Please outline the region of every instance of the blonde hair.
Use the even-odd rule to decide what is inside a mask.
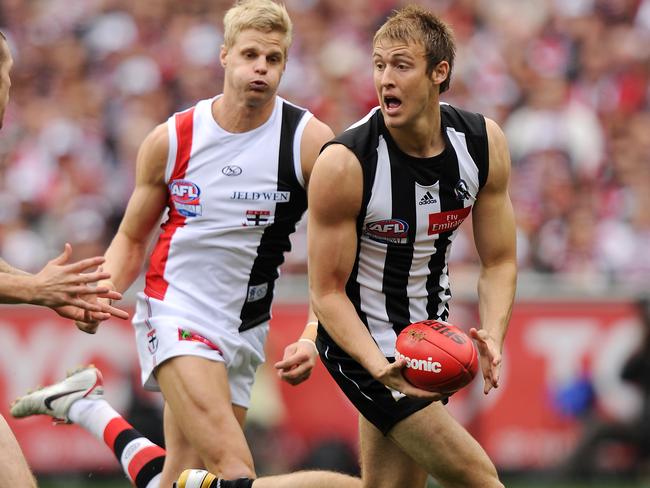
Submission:
[[[373,39],[373,46],[382,40],[400,41],[409,44],[420,44],[424,47],[427,64],[426,72],[429,76],[437,64],[443,61],[447,61],[449,65],[449,72],[447,78],[440,86],[440,93],[446,91],[449,87],[456,49],[454,36],[450,27],[443,21],[431,12],[422,7],[415,5],[410,5],[399,10],[395,10],[385,23],[379,28]]]
[[[267,33],[270,32],[279,32],[284,34],[286,42],[285,53],[292,41],[292,23],[285,6],[277,3],[271,0],[238,0],[235,5],[228,10],[224,17],[224,46],[227,50],[232,47],[236,41],[237,37],[243,30],[252,29]]]

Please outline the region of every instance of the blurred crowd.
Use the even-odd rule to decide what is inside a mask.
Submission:
[[[585,283],[597,280],[641,286],[650,284],[650,0],[430,0],[418,2],[430,7],[451,24],[457,36],[458,52],[450,89],[443,100],[497,120],[508,136],[513,162],[511,191],[518,222],[520,266],[524,269],[546,273],[565,273]],[[78,257],[102,253],[115,231],[132,187],[137,149],[146,134],[173,113],[221,91],[223,73],[217,60],[222,39],[222,16],[232,0],[3,0],[0,4],[0,27],[7,35],[15,60],[11,101],[0,137],[0,255],[15,266],[36,270],[66,243],[71,242]],[[296,32],[280,94],[312,111],[338,132],[376,106],[370,55],[372,33],[392,9],[406,2],[383,0],[286,0]],[[452,256],[457,265],[475,265],[477,258],[471,242],[471,227],[467,225]],[[304,237],[298,236],[288,269],[304,270]]]

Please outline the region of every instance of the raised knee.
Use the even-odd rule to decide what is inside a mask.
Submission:
[[[230,462],[225,460],[220,463],[216,465],[220,468],[215,472],[219,473],[219,476],[225,479],[238,479],[243,478],[254,479],[256,478],[255,474],[248,465],[242,462]]]

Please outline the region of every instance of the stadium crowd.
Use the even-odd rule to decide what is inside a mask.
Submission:
[[[460,46],[449,92],[442,99],[495,119],[506,131],[513,159],[512,196],[518,221],[520,268],[548,273],[568,273],[584,283],[605,277],[611,283],[650,285],[650,65],[650,0],[423,0],[453,26]],[[36,271],[68,240],[79,258],[103,253],[133,186],[133,167],[138,146],[149,131],[168,116],[220,91],[223,76],[218,59],[222,36],[220,19],[232,0],[202,0],[139,2],[124,0],[4,0],[0,8],[0,28],[7,34],[15,60],[12,96],[0,142],[0,253],[10,264]],[[295,23],[295,38],[281,90],[283,96],[310,109],[337,132],[345,128],[377,103],[370,70],[370,36],[392,8],[407,2],[384,0],[285,0]],[[461,236],[452,258],[460,265],[476,262],[470,239]],[[288,264],[295,270],[305,270],[301,238]]]

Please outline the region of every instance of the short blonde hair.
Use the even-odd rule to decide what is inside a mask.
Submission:
[[[427,61],[427,75],[431,74],[436,65],[442,61],[447,61],[449,65],[449,72],[447,78],[440,86],[440,93],[446,91],[449,87],[456,49],[453,32],[449,26],[433,13],[422,7],[415,5],[410,5],[394,12],[375,34],[373,41],[373,47],[379,42],[386,39],[393,41],[421,44],[425,50],[425,57]]]
[[[277,3],[271,0],[238,0],[226,13],[224,17],[224,46],[227,50],[234,45],[237,37],[243,30],[252,29],[267,33],[270,32],[279,32],[284,34],[286,42],[285,54],[291,43],[292,39],[292,23],[285,6]]]

